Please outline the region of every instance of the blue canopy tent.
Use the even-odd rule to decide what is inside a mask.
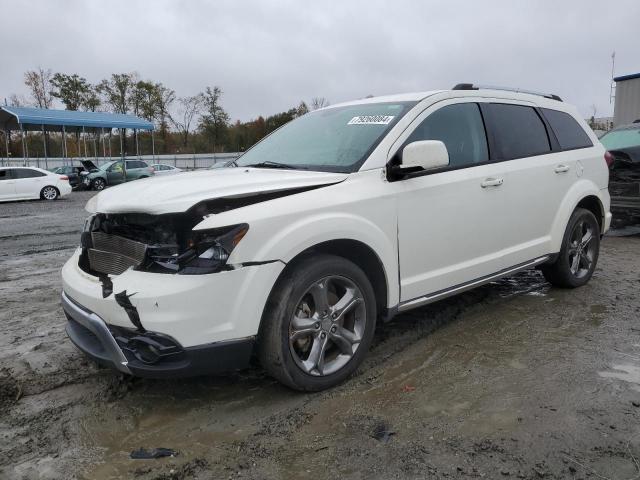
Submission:
[[[41,131],[44,137],[46,131],[62,132],[63,138],[63,156],[67,159],[66,132],[82,133],[84,138],[85,156],[87,152],[85,132],[91,132],[103,135],[106,129],[110,132],[114,128],[120,131],[128,129],[150,131],[152,135],[152,150],[155,157],[155,144],[153,134],[154,124],[146,120],[133,115],[98,112],[91,112],[64,110],[44,109],[25,107],[0,106],[0,127],[5,134],[7,158],[9,158],[9,132],[18,129],[21,133],[21,139],[26,157],[28,157],[24,135],[26,131]],[[138,143],[136,134],[136,154],[139,154]],[[122,137],[120,134],[121,156],[123,156],[122,145]],[[48,155],[45,141],[45,162]],[[103,151],[106,155],[103,137]]]

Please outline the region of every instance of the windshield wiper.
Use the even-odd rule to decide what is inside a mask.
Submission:
[[[286,164],[270,161],[266,161],[262,162],[253,164],[243,165],[244,167],[263,168],[287,169],[298,169],[296,167]]]

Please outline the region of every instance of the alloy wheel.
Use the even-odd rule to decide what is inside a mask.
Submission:
[[[315,376],[325,376],[337,372],[352,359],[362,340],[366,324],[366,309],[364,299],[360,290],[352,280],[341,276],[327,276],[313,283],[306,291],[297,303],[289,328],[289,347],[296,364],[307,374]]]
[[[595,256],[596,250],[595,242],[592,241],[596,233],[592,225],[588,222],[584,220],[580,220],[575,225],[570,237],[567,251],[570,271],[574,277],[581,278],[587,275],[592,267]]]
[[[42,192],[43,197],[47,200],[54,200],[56,199],[58,194],[57,193],[56,189],[53,187],[45,187]]]

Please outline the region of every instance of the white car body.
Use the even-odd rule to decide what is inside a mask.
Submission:
[[[153,215],[183,212],[202,201],[286,192],[239,207],[202,216],[193,230],[200,231],[248,223],[248,232],[231,253],[225,271],[204,275],[168,275],[129,269],[120,275],[109,275],[113,293],[126,292],[145,329],[171,336],[185,348],[255,339],[271,290],[286,266],[304,252],[319,245],[359,245],[374,253],[382,272],[382,290],[377,290],[383,317],[413,308],[524,268],[536,266],[559,252],[567,223],[575,207],[586,202],[598,207],[601,235],[608,230],[611,219],[604,149],[573,107],[565,103],[537,95],[495,90],[447,90],[373,98],[328,107],[404,101],[417,102],[385,135],[354,173],[334,173],[237,167],[187,173],[175,178],[155,178],[142,183],[122,185],[99,194],[87,203],[89,213],[114,214],[135,212]],[[390,182],[387,167],[415,127],[432,113],[448,105],[470,102],[513,104],[568,112],[584,129],[594,146],[439,172]],[[111,294],[105,296],[104,281],[79,267],[80,248],[62,269],[63,291],[68,300],[67,314],[77,305],[108,324],[131,329],[130,315]],[[130,373],[127,360],[122,358],[117,368]]]
[[[154,175],[160,175],[160,176],[176,174],[182,172],[183,170],[174,166],[169,165],[165,164],[154,164],[150,165],[154,170]]]
[[[0,167],[0,202],[21,200],[38,199],[43,198],[43,193],[47,187],[54,187],[58,194],[57,197],[63,197],[69,195],[72,189],[66,176],[53,173],[46,170],[34,167]],[[29,178],[23,178],[27,175],[31,175]]]

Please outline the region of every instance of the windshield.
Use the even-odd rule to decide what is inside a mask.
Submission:
[[[105,171],[110,167],[115,164],[119,162],[116,161],[112,161],[114,162],[109,162],[99,167],[99,170],[104,171]]]
[[[607,133],[600,138],[600,140],[607,150],[615,150],[638,146],[640,146],[640,128],[635,129],[615,130]]]
[[[357,170],[384,136],[401,117],[416,103],[414,102],[367,104],[330,108],[309,113],[290,122],[264,139],[249,150],[236,161],[237,166],[253,166],[267,168],[286,168],[340,172],[352,172]]]

